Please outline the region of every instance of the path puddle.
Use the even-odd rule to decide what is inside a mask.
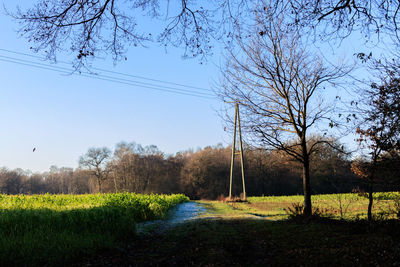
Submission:
[[[178,205],[178,206],[171,210],[170,214],[163,220],[159,220],[149,221],[137,224],[137,234],[143,234],[155,232],[161,232],[174,225],[185,222],[195,219],[207,210],[201,204],[194,202],[187,202]]]
[[[173,224],[180,223],[185,221],[194,219],[206,211],[206,209],[201,204],[194,202],[187,202],[179,205],[172,211],[170,216],[168,216],[167,221],[168,223]]]

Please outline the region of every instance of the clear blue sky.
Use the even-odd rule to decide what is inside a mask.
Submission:
[[[38,62],[36,58],[9,53],[3,49],[35,55],[29,49],[30,44],[24,38],[18,38],[16,31],[18,25],[5,15],[0,14],[2,29],[0,48],[0,76],[1,82],[0,93],[0,167],[29,169],[33,171],[47,171],[52,164],[61,167],[77,167],[78,158],[86,152],[89,147],[99,147],[106,146],[112,149],[119,141],[134,142],[144,145],[156,145],[161,151],[170,154],[189,149],[195,149],[220,143],[227,145],[231,142],[231,135],[223,131],[223,123],[217,113],[222,104],[218,99],[207,99],[152,90],[139,86],[132,86],[75,75],[67,75],[47,70],[1,61],[13,58]],[[128,61],[118,62],[115,67],[111,59],[94,61],[95,67],[123,73],[209,89],[212,89],[218,80],[221,59],[220,50],[214,50],[215,55],[201,66],[198,59],[182,59],[182,49],[169,47],[167,53],[164,48],[151,44],[149,48],[129,48]],[[352,60],[355,52],[371,51],[371,47],[364,50],[360,48],[365,41],[354,36],[341,43],[341,48],[322,46],[321,50],[330,61],[336,62],[340,56]],[[13,7],[18,2],[27,5],[31,4],[20,0],[15,2],[3,1],[8,7]],[[350,145],[354,139],[354,135],[343,140]],[[155,83],[150,81],[128,78],[135,81]],[[57,67],[72,67],[69,65],[57,64]],[[60,57],[60,61],[72,59]],[[360,75],[369,75],[362,71]]]
[[[216,114],[221,105],[218,100],[208,99],[151,90],[140,86],[136,87],[74,75],[67,75],[47,70],[0,61],[0,119],[1,123],[0,140],[0,167],[29,169],[33,171],[47,171],[51,165],[70,167],[76,167],[79,156],[84,154],[88,148],[106,146],[112,149],[120,141],[135,142],[144,145],[155,144],[165,153],[172,154],[186,149],[203,147],[220,143],[229,144],[229,135],[224,132],[222,122]],[[210,89],[218,79],[219,52],[205,64],[201,65],[197,59],[185,60],[181,58],[182,50],[169,48],[167,52],[156,45],[149,48],[137,48],[129,50],[128,61],[120,62],[115,66],[111,60],[97,60],[95,66],[104,69]],[[24,38],[18,38],[15,29],[19,26],[9,18],[2,14],[0,18],[2,29],[0,48],[35,55],[29,51],[29,44]],[[5,56],[37,61],[31,58],[0,51],[0,56]],[[35,146],[37,151],[31,152]]]

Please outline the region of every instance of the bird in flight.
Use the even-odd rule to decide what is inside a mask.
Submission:
[[[35,152],[36,148],[33,148],[33,152]]]

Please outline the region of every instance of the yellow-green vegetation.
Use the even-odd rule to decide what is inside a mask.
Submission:
[[[145,235],[137,235],[137,239],[124,248],[111,250],[107,253],[99,253],[87,258],[76,258],[75,265],[152,266],[225,266],[231,265],[240,266],[337,266],[398,266],[400,262],[399,246],[400,233],[399,220],[378,220],[371,222],[364,220],[341,220],[319,216],[305,219],[301,217],[283,220],[289,216],[283,209],[303,200],[301,196],[284,196],[282,197],[259,197],[249,198],[249,202],[235,202],[227,203],[215,201],[199,201],[207,210],[200,219],[173,225],[165,231],[155,231]],[[341,194],[339,195],[321,195],[313,197],[314,205],[332,205],[337,202],[337,198],[341,198],[343,203],[355,201],[366,202],[365,197],[354,194]],[[377,209],[387,207],[382,204],[395,204],[399,197],[399,193],[377,193],[375,197]]]
[[[141,221],[161,218],[165,217],[168,211],[175,205],[189,200],[185,195],[142,195],[130,193],[119,193],[117,194],[75,195],[0,195],[0,265],[38,265],[48,263],[64,262],[74,258],[102,248],[114,247],[121,243],[135,236],[135,223]]]
[[[400,220],[377,220],[370,222],[366,220],[340,220],[331,217],[317,216],[306,218],[300,216],[285,220],[281,220],[289,217],[283,209],[290,206],[292,202],[301,202],[302,196],[286,196],[280,197],[249,198],[250,202],[235,202],[227,203],[215,201],[198,201],[208,209],[199,220],[190,220],[184,223],[175,225],[165,232],[155,232],[151,235],[138,235],[138,240],[122,253],[116,250],[105,256],[101,254],[87,259],[76,261],[78,265],[159,266],[304,266],[398,266],[400,262],[400,245],[398,241],[400,237]],[[365,202],[365,197],[354,194],[322,195],[314,197],[314,205],[331,205],[332,197]],[[377,207],[384,208],[383,202],[387,204],[398,199],[399,193],[380,193],[376,195]]]
[[[214,201],[202,200],[197,202],[203,205],[207,210],[207,212],[202,214],[199,218],[224,219],[234,219],[257,218],[265,218],[271,220],[275,220],[282,219],[282,216],[287,214],[276,210],[268,211],[270,210],[263,210],[256,207],[252,203],[248,202],[235,202],[227,203],[219,201]]]
[[[277,196],[255,197],[249,197],[247,202],[232,202],[226,203],[215,201],[199,201],[208,209],[208,213],[204,214],[203,217],[236,218],[263,218],[271,220],[278,220],[288,218],[291,209],[293,210],[295,206],[301,206],[303,201],[303,195],[297,195],[293,196]],[[351,193],[346,193],[342,194],[332,194],[316,195],[312,196],[312,202],[314,211],[324,216],[329,216],[333,218],[350,220],[357,219],[365,219],[367,215],[368,200],[366,195]],[[396,218],[400,207],[400,192],[379,192],[374,194],[374,200],[373,213],[375,217],[387,219]]]

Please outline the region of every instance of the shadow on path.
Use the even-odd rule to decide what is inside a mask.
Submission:
[[[188,202],[177,205],[174,209],[172,209],[169,213],[166,219],[162,220],[146,221],[137,225],[137,234],[141,235],[142,234],[149,234],[160,233],[164,232],[168,229],[178,224],[190,221],[198,218],[198,217],[206,212],[206,210],[202,204],[194,202]]]
[[[399,221],[393,221],[389,224],[382,224],[373,231],[368,222],[363,223],[357,222],[320,221],[300,222],[286,220],[276,221],[265,219],[258,214],[245,213],[250,217],[232,218],[226,217],[199,217],[203,214],[208,215],[206,210],[201,203],[190,202],[177,206],[165,220],[154,221],[149,223],[140,226],[143,231],[130,242],[125,245],[115,249],[97,251],[95,255],[76,261],[76,266],[400,266],[399,246],[400,234]]]
[[[167,222],[171,224],[181,223],[186,221],[195,219],[199,216],[206,212],[206,211],[205,207],[201,204],[194,202],[187,202],[179,205],[173,210],[172,210],[170,214],[167,218]]]

